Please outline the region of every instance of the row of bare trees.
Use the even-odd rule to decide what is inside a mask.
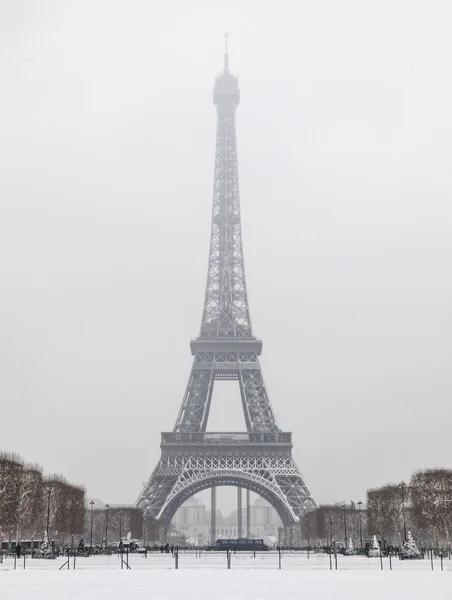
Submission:
[[[287,530],[281,543],[290,546],[331,546],[336,545],[348,548],[359,548],[364,546],[367,535],[367,517],[366,512],[362,507],[362,503],[351,502],[350,504],[323,505],[305,514],[302,518],[300,524]]]
[[[154,540],[158,540],[158,527],[156,521],[150,518],[144,520],[142,510],[128,505],[121,505],[109,506],[108,504],[101,508],[97,507],[95,509],[94,502],[90,509],[86,511],[84,531],[84,539],[91,544],[91,536],[92,538],[92,544],[103,546],[126,539],[144,539],[147,545],[153,544]]]
[[[419,545],[426,547],[450,547],[450,534],[452,527],[452,469],[427,469],[414,473],[409,483],[392,484],[368,490],[366,508],[361,502],[348,504],[324,505],[303,515],[299,525],[286,528],[280,536],[280,543],[291,546],[330,546],[336,544],[346,547],[361,548],[375,535],[387,546],[400,546],[407,537],[407,532],[411,531]]]
[[[369,532],[398,546],[401,537],[405,538],[407,530],[411,531],[421,545],[430,546],[443,546],[448,547],[450,543],[450,533],[452,526],[452,469],[429,469],[419,471],[412,476],[409,484],[388,485],[367,491],[367,507]]]
[[[25,540],[42,539],[46,535],[51,538],[59,538],[64,544],[64,535],[82,534],[85,518],[85,489],[80,486],[70,484],[62,476],[56,475],[44,476],[42,468],[35,464],[26,463],[19,455],[0,451],[0,539],[17,540]]]

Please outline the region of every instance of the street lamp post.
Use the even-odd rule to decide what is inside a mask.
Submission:
[[[333,528],[332,517],[331,513],[329,513],[328,518],[330,538],[330,547],[332,547],[333,543]]]
[[[359,516],[360,536],[360,547],[362,551],[363,545],[363,539],[362,520],[362,515],[361,511],[362,501],[358,501],[357,506],[358,504],[359,510]]]
[[[145,552],[146,552],[146,516],[144,516],[143,519],[143,544]]]
[[[348,546],[347,539],[347,532],[346,513],[346,503],[344,503],[343,508],[344,529],[344,534],[345,548],[346,550]]]
[[[402,515],[403,519],[404,535],[404,542],[406,542],[407,538],[406,520],[405,513],[405,496],[404,491],[406,487],[406,483],[402,481],[399,485],[400,485],[402,498]]]
[[[53,486],[47,486],[46,489],[48,495],[47,500],[47,512],[46,531],[47,537],[49,540],[49,535],[50,515],[50,499],[51,493],[53,490]]]
[[[109,504],[106,504],[105,507],[106,512],[105,529],[105,542],[106,550],[108,547],[108,509],[110,508]]]
[[[92,552],[93,542],[93,511],[95,502],[92,500],[90,501],[91,509],[91,515],[90,534],[90,553]]]

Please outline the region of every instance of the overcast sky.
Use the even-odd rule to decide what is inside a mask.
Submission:
[[[366,488],[407,479],[418,467],[452,466],[451,433],[452,363],[452,70],[451,3],[447,1],[274,1],[0,0],[0,254],[2,258],[0,304],[0,448],[13,450],[74,482],[86,484],[88,495],[110,502],[134,502],[159,459],[160,432],[172,430],[191,367],[189,340],[199,333],[208,259],[216,118],[212,98],[213,81],[223,64],[223,32],[230,31],[230,69],[239,76],[241,103],[236,114],[246,274],[254,332],[264,341],[261,365],[280,428],[293,431],[294,457],[318,503],[365,499]],[[244,430],[237,382],[216,382],[209,430]]]

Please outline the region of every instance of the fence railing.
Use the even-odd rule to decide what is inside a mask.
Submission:
[[[77,556],[68,551],[53,562],[39,558],[33,559],[28,555],[21,556],[0,554],[0,570],[35,569],[77,569],[94,570],[106,568],[114,568],[131,570],[154,569],[225,569],[322,570],[397,571],[406,569],[447,571],[452,573],[452,561],[450,553],[438,553],[433,548],[425,552],[423,558],[411,560],[403,560],[397,555],[370,557],[361,554],[345,555],[334,552],[316,552],[291,549],[282,549],[266,551],[236,551],[230,550],[213,552],[201,549],[176,549],[171,553],[150,552],[140,553],[130,553],[126,551],[108,555]]]

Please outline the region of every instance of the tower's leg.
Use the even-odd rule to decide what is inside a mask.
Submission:
[[[215,545],[216,539],[216,488],[214,485],[211,489],[211,546]]]
[[[239,486],[237,489],[237,511],[238,519],[237,538],[241,538],[243,534],[242,529],[242,488]]]
[[[246,493],[246,514],[247,532],[246,537],[250,539],[251,533],[250,512],[250,492],[247,488]]]

